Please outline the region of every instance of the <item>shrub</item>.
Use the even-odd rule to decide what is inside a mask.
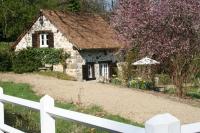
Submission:
[[[129,83],[129,87],[134,88],[139,88],[138,83],[138,81],[136,80],[131,80]]]
[[[191,97],[194,98],[200,99],[200,93],[196,92],[187,92],[186,95]]]
[[[131,80],[129,83],[129,87],[133,88],[144,89],[153,89],[154,88],[153,83],[149,81],[137,80]]]
[[[7,44],[2,44],[1,42],[0,47],[0,71],[10,71],[12,66],[12,53],[9,48],[9,45]]]
[[[38,71],[38,68],[42,66],[41,58],[40,55],[37,54],[36,50],[33,49],[29,50],[25,49],[23,50],[22,50],[15,54],[14,58],[13,59],[13,68],[14,72],[18,73],[22,73],[29,72]]]
[[[122,81],[117,77],[111,79],[111,83],[115,85],[121,85],[122,83]]]
[[[33,48],[29,48],[20,51],[16,53],[13,59],[13,68],[14,72],[18,73],[22,73],[29,72],[38,71],[39,68],[44,66],[46,64],[51,64],[52,66],[63,62],[63,60],[66,60],[69,56],[70,55],[66,53],[61,49],[53,49],[45,48],[37,49]]]
[[[186,92],[187,97],[188,96],[194,98],[200,99],[200,89],[198,88],[193,88],[191,89]]]

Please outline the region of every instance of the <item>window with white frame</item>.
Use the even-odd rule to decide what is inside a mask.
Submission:
[[[43,33],[41,34],[40,35],[40,47],[43,48],[49,47],[48,44],[49,46],[48,41],[49,43],[48,39],[49,41],[48,34],[49,33]]]
[[[100,63],[100,69],[99,67],[100,72],[100,76],[104,77],[106,79],[110,78],[109,77],[109,67],[108,63]]]

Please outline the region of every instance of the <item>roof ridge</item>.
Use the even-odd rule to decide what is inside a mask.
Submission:
[[[65,14],[69,14],[73,15],[71,14],[76,15],[81,15],[94,16],[101,17],[102,19],[101,15],[97,14],[97,13],[83,12],[73,12],[62,10],[54,9],[56,10],[48,9],[40,9],[41,14],[42,13],[45,13],[45,11],[50,12],[59,12]]]

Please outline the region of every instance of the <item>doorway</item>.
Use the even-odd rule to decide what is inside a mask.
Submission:
[[[105,80],[109,80],[109,64],[107,63],[100,63],[100,76],[104,78]]]
[[[86,80],[95,80],[96,79],[95,76],[95,70],[94,63],[85,63],[87,64],[82,66],[83,75],[83,79]]]

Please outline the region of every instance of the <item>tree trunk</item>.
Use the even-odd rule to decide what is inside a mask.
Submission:
[[[66,72],[67,64],[65,63],[66,64],[62,64],[63,68],[63,73],[66,74]]]
[[[178,96],[181,97],[185,96],[183,94],[183,87],[180,83],[180,85],[177,85],[178,92]]]
[[[177,90],[177,94],[179,97],[183,97],[183,79],[182,81],[183,78],[178,74],[180,73],[176,72],[173,78],[174,79],[174,83],[177,89],[175,90]]]

